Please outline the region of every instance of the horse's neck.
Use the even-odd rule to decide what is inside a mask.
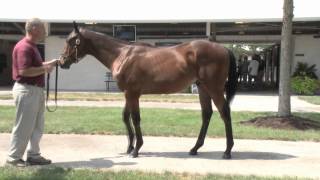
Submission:
[[[88,43],[90,47],[88,47],[89,51],[88,54],[91,54],[109,69],[111,70],[112,65],[117,57],[120,55],[122,46],[123,47],[127,45],[110,37],[106,36],[102,34],[89,31],[88,30],[85,34],[85,38],[90,42]]]

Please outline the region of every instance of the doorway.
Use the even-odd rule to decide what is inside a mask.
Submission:
[[[247,92],[256,91],[269,91],[274,92],[278,90],[279,78],[279,70],[280,48],[280,44],[276,43],[249,43],[232,43],[224,44],[228,49],[232,50],[235,56],[237,62],[238,82],[238,87],[239,91]]]
[[[12,51],[14,47],[17,42],[16,40],[1,40],[0,38],[0,87],[4,87],[3,88],[12,86],[14,82],[12,79]]]

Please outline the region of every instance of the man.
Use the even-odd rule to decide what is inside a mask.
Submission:
[[[12,130],[11,144],[7,160],[7,164],[16,166],[37,165],[43,165],[50,164],[51,160],[45,158],[40,155],[40,150],[39,143],[43,133],[44,125],[44,87],[45,81],[44,79],[45,73],[50,73],[59,61],[55,59],[45,62],[44,63],[37,48],[36,44],[44,40],[46,32],[44,24],[39,18],[34,18],[27,21],[25,26],[26,36],[15,45],[12,55],[12,75],[15,82],[12,91],[16,108],[16,117],[14,126]],[[27,147],[28,143],[29,143],[27,154],[27,161],[25,162],[22,158]]]
[[[248,65],[249,65],[248,61],[248,57],[249,56],[245,55],[243,57],[243,62],[240,63],[239,72],[240,70],[240,83],[242,82],[247,83],[248,73]]]
[[[259,63],[259,59],[260,59],[259,55],[254,55],[252,60],[250,62],[248,67],[249,75],[249,84],[252,85],[256,84],[258,72]],[[253,84],[252,79],[254,79],[254,83]]]

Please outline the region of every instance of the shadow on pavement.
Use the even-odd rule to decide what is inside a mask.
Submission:
[[[93,159],[90,159],[90,161],[76,161],[62,162],[54,163],[51,165],[56,166],[68,167],[77,168],[109,168],[115,165],[119,165],[123,166],[134,165],[137,163],[133,162],[126,162],[114,163],[113,161],[109,160],[106,158],[97,158]]]
[[[141,152],[139,155],[140,159],[142,157],[156,157],[175,158],[184,158],[189,159],[187,158],[205,159],[220,160],[224,160],[222,157],[223,153],[222,151],[206,152],[200,152],[202,151],[198,152],[198,155],[194,156],[189,155],[188,152]],[[292,155],[270,152],[232,152],[232,160],[284,160],[293,158],[297,157]]]

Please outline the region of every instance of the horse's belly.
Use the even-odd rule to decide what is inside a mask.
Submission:
[[[191,77],[182,80],[172,81],[164,81],[145,83],[141,89],[143,94],[167,94],[180,92],[192,84],[195,80],[196,79]]]

